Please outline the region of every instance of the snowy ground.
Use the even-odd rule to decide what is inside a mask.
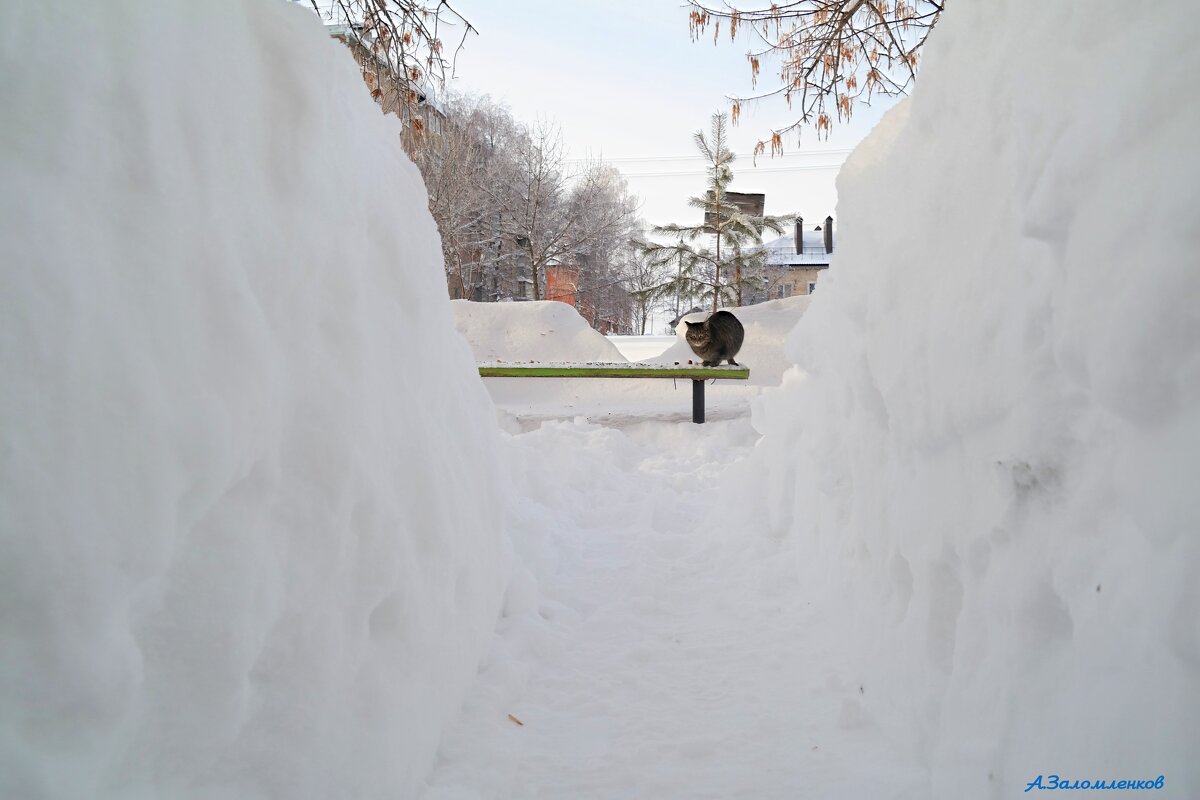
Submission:
[[[459,722],[447,735],[424,798],[786,798],[826,797],[842,788],[882,798],[928,796],[928,777],[910,752],[883,737],[863,706],[866,689],[843,668],[818,598],[795,580],[794,552],[714,487],[726,486],[760,439],[750,420],[752,400],[784,374],[783,339],[808,306],[805,298],[736,310],[748,330],[743,359],[757,379],[754,385],[729,385],[717,398],[717,420],[698,426],[688,422],[690,394],[661,381],[487,379],[486,384],[511,435],[506,442],[516,504],[505,523],[517,549],[517,571],[491,651]],[[670,361],[690,355],[677,337],[599,337],[567,306],[551,303],[504,307],[454,303],[457,324],[480,358],[516,361],[603,357],[608,343],[632,360]],[[865,778],[856,764],[872,765]]]
[[[508,441],[522,480],[513,490],[525,499],[508,523],[528,573],[514,581],[493,647],[458,724],[450,731],[424,796],[428,800],[468,798],[797,798],[838,796],[837,787],[853,787],[855,797],[928,797],[927,777],[910,756],[882,737],[862,708],[863,689],[839,668],[818,601],[794,581],[794,562],[784,546],[740,527],[712,522],[729,516],[713,487],[751,451],[758,436],[745,418],[701,426],[655,421],[615,429],[585,422],[551,422]]]
[[[449,731],[423,796],[429,800],[468,798],[793,798],[837,796],[928,797],[928,776],[909,749],[884,738],[863,705],[866,689],[845,667],[819,597],[795,580],[795,552],[716,487],[727,487],[761,438],[750,422],[753,399],[784,376],[783,338],[808,307],[806,298],[735,310],[748,330],[743,357],[757,381],[716,391],[716,422],[691,424],[686,381],[673,394],[669,381],[487,379],[486,384],[511,435],[506,450],[516,503],[505,523],[517,549],[517,570],[493,646],[459,722]],[[457,323],[479,358],[516,361],[603,357],[610,343],[631,359],[669,362],[690,355],[677,337],[599,337],[567,306],[551,303],[504,307],[454,304]],[[506,313],[519,317],[521,324],[504,323]],[[865,777],[855,766],[872,765]]]

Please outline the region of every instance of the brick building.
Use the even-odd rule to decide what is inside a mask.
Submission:
[[[593,328],[604,334],[631,334],[633,330],[633,300],[619,283],[605,283],[589,288],[586,281],[581,280],[582,274],[579,268],[562,264],[548,264],[544,268],[546,290],[544,295],[547,300],[562,302],[574,307]]]

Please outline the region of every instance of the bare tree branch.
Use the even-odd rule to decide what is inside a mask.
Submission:
[[[944,9],[944,3],[933,0],[800,0],[744,9],[727,2],[718,7],[704,0],[688,0],[690,33],[695,41],[712,28],[715,44],[723,20],[727,25],[731,40],[735,40],[739,30],[749,30],[760,46],[747,54],[754,89],[765,61],[779,60],[778,80],[770,90],[730,97],[734,124],[738,122],[743,104],[782,95],[798,115],[789,123],[773,130],[755,146],[755,157],[769,148],[772,155],[783,152],[783,135],[810,127],[820,136],[829,136],[835,116],[840,123],[849,120],[856,104],[868,104],[874,96],[897,96],[910,90],[917,76],[920,52]]]

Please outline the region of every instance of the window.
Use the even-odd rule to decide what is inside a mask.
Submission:
[[[809,281],[807,284],[807,290],[808,294],[814,294],[816,286],[816,281]]]

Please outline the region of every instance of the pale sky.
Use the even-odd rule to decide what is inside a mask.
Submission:
[[[686,197],[703,193],[704,161],[696,155],[691,135],[698,129],[708,129],[712,113],[730,108],[725,94],[750,91],[746,39],[732,44],[724,31],[717,47],[710,37],[694,44],[689,37],[687,9],[676,0],[459,0],[454,5],[479,31],[459,55],[453,90],[490,95],[508,105],[516,118],[528,122],[544,117],[560,125],[572,158],[602,157],[620,170],[644,203],[642,213],[649,223],[691,222],[698,212],[686,205]],[[782,101],[744,107],[740,124],[732,130],[732,148],[736,154],[734,191],[766,193],[767,214],[800,212],[808,224],[836,214],[835,174],[848,153],[866,133],[885,108],[858,109],[851,127],[836,128],[829,141],[819,141],[812,131],[805,131],[801,145],[789,138],[785,158],[759,158],[756,168],[751,157],[754,143],[772,127],[792,119]],[[769,83],[771,67],[763,65],[761,87]]]

